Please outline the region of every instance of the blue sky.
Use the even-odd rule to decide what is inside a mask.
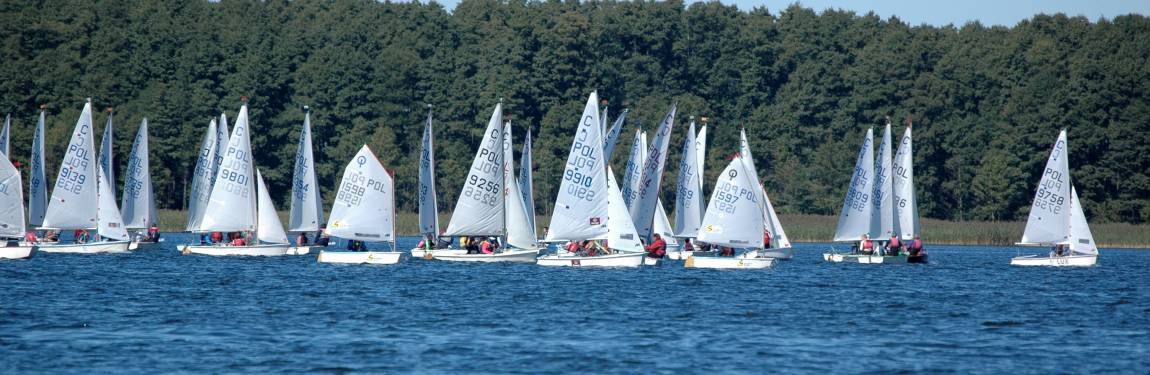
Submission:
[[[1132,13],[1150,15],[1150,0],[943,0],[939,1],[925,0],[882,0],[860,1],[834,0],[802,0],[799,4],[819,11],[829,8],[852,10],[860,14],[872,11],[885,19],[893,15],[912,25],[926,24],[938,26],[953,24],[957,26],[976,20],[987,26],[994,25],[1012,26],[1039,13],[1051,14],[1061,12],[1072,16],[1081,15],[1093,21],[1103,17],[1110,19],[1116,16]],[[759,6],[765,6],[773,13],[785,8],[795,0],[720,0],[726,4],[734,4],[744,11]],[[452,10],[459,0],[436,0]]]

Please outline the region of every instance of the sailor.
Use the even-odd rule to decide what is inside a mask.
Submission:
[[[771,235],[769,231],[765,230],[764,229],[763,236],[764,248],[771,248]]]
[[[572,240],[565,244],[565,249],[570,253],[576,253],[578,252],[580,248],[579,244]]]
[[[689,252],[694,251],[694,246],[690,238],[685,238],[682,246],[681,249],[683,252]]]
[[[735,255],[735,251],[732,247],[724,246],[720,246],[720,254],[718,255],[725,257],[732,257]]]
[[[901,250],[901,245],[899,237],[895,234],[892,234],[887,244],[886,248],[889,255],[898,255],[900,248]]]
[[[1058,244],[1054,247],[1053,251],[1055,257],[1061,257],[1065,255],[1065,245],[1063,244]]]
[[[910,254],[915,256],[919,255],[922,251],[922,242],[919,235],[915,235],[913,240],[909,243],[909,250]]]
[[[223,234],[220,232],[211,232],[210,237],[210,239],[211,243],[215,244],[219,243],[223,241]]]
[[[480,249],[483,254],[493,254],[497,245],[495,243],[494,238],[489,238],[482,241],[480,245]]]
[[[316,240],[315,245],[320,246],[326,247],[330,240],[327,234],[325,233],[326,225],[321,225],[317,231],[315,235]]]
[[[90,238],[89,232],[85,229],[76,229],[73,234],[74,234],[74,239],[75,243],[79,244],[83,244],[88,242]]]
[[[306,232],[300,232],[298,236],[297,237],[297,246],[307,246],[309,242],[309,240],[308,236]]]
[[[347,246],[347,250],[350,251],[356,252],[364,250],[363,249],[363,244],[361,241],[355,240],[348,240]]]
[[[656,233],[654,236],[654,241],[644,249],[647,251],[647,256],[651,258],[663,258],[666,254],[666,243],[662,238],[660,234]]]
[[[869,234],[863,234],[860,241],[859,245],[860,251],[861,249],[862,254],[868,255],[873,254],[874,248],[872,241],[869,238]]]
[[[159,230],[157,226],[153,224],[148,229],[147,233],[148,235],[149,241],[154,242],[158,242],[160,237]]]
[[[35,231],[28,231],[25,236],[25,241],[31,244],[33,244],[38,243],[38,239],[36,236]]]

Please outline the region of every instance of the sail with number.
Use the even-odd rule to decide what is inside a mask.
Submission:
[[[24,213],[23,188],[20,172],[7,157],[0,159],[0,238],[19,238],[23,237],[26,229]]]
[[[394,216],[394,180],[378,160],[376,155],[364,144],[344,170],[339,189],[328,220],[326,231],[330,235],[348,239],[363,241],[395,241]]]
[[[607,169],[608,197],[608,236],[607,243],[610,248],[620,251],[633,252],[641,252],[645,250],[635,228],[620,191],[617,185],[612,168],[608,165]]]
[[[205,211],[209,201],[216,169],[216,158],[218,135],[216,119],[212,119],[204,135],[193,176],[191,191],[188,207],[187,231],[198,231]]]
[[[97,210],[97,232],[101,237],[119,240],[129,240],[129,235],[125,228],[121,214],[115,203],[115,195],[112,190],[112,185],[108,181],[102,166],[98,166],[97,171],[98,198],[96,206]]]
[[[319,187],[316,175],[312,141],[312,135],[310,119],[310,112],[305,106],[305,116],[295,157],[295,164],[293,172],[292,189],[289,219],[289,232],[311,232],[319,229],[319,223],[323,221],[323,210]]]
[[[289,244],[288,239],[283,227],[261,174],[257,169],[255,173],[256,178],[258,195],[257,210],[257,224],[255,236],[257,242],[261,241],[274,244]]]
[[[630,150],[628,162],[625,167],[622,182],[621,193],[629,211],[634,203],[638,201],[638,185],[641,180],[642,174],[642,161],[646,146],[646,138],[644,133],[640,129],[636,129],[635,136]]]
[[[64,158],[61,164],[43,222],[42,227],[53,229],[88,229],[97,227],[97,212],[98,192],[95,157],[92,135],[92,105],[90,99],[84,107],[74,129]]]
[[[736,156],[722,172],[717,180],[708,205],[697,240],[705,243],[736,248],[763,248],[763,239],[761,231],[764,226],[762,208],[758,201],[759,184],[748,170],[748,164],[743,160],[743,156]]]
[[[216,139],[214,153],[214,164],[211,173],[213,186],[224,157],[224,153],[227,147],[231,137],[231,133],[228,128],[228,121],[226,113],[221,113],[219,117],[218,126],[216,129]]]
[[[593,91],[589,96],[577,126],[554,207],[546,240],[552,242],[571,240],[578,241],[593,239],[603,239],[607,237],[608,204],[605,161],[598,109],[596,105],[599,96]]]
[[[892,182],[893,187],[894,209],[896,213],[896,226],[901,240],[910,240],[920,233],[919,218],[914,183],[912,135],[911,127],[909,123],[899,143],[899,147],[894,159]]]
[[[138,130],[129,157],[121,203],[124,227],[130,229],[148,228],[155,223],[154,210],[154,199],[152,183],[149,170],[150,160],[149,156],[148,127],[147,119],[144,118]]]
[[[875,178],[871,201],[873,210],[870,231],[870,238],[877,239],[889,239],[897,230],[892,196],[893,192],[892,178],[891,145],[891,129],[889,121],[885,128],[876,159]]]
[[[257,217],[256,206],[256,187],[249,131],[248,108],[246,102],[241,107],[233,130],[226,146],[221,150],[223,158],[218,170],[209,200],[199,230],[224,232],[256,230]]]
[[[116,192],[115,166],[113,148],[114,139],[113,124],[113,113],[111,108],[108,108],[108,115],[101,143],[101,147],[99,156],[100,160],[100,164],[104,169],[104,171],[107,175],[111,192]]]
[[[673,104],[664,118],[657,130],[653,142],[648,145],[644,160],[641,181],[638,186],[638,203],[632,202],[631,213],[640,236],[645,239],[650,239],[653,232],[655,213],[658,201],[663,172],[677,108],[677,104]]]
[[[533,187],[532,156],[532,136],[529,129],[524,142],[521,158],[520,170],[518,180],[520,193],[522,198],[527,217],[533,236],[538,239],[535,232],[537,227],[536,222]]]
[[[621,133],[622,128],[629,110],[630,109],[624,109],[624,110],[615,121],[606,136],[604,156],[608,161],[610,160]],[[604,110],[604,121],[606,121],[606,113]]]
[[[1039,244],[1046,245],[1066,243],[1070,234],[1068,230],[1071,224],[1071,185],[1069,172],[1067,139],[1066,130],[1061,131],[1048,159],[1031,206],[1026,227],[1021,242],[1025,244]]]
[[[519,188],[519,184],[515,176],[511,124],[508,120],[504,126],[503,140],[504,182],[505,190],[504,208],[507,244],[517,248],[528,249],[537,248],[538,244],[534,230],[527,218],[528,214],[522,199],[516,199],[522,197]]]
[[[419,225],[419,233],[424,236],[430,235],[439,236],[439,228],[437,198],[437,193],[435,181],[435,162],[433,124],[431,109],[429,110],[423,134],[420,160],[418,201]]]
[[[502,103],[498,103],[491,116],[461,192],[459,196],[445,235],[449,236],[464,235],[477,235],[500,236],[505,235],[504,204],[504,190],[502,108]]]
[[[871,200],[874,182],[873,129],[868,129],[865,135],[845,198],[833,240],[837,242],[846,242],[860,240],[862,235],[869,234],[872,213]]]
[[[697,155],[697,143],[695,137],[695,125],[693,121],[689,126],[688,133],[684,140],[683,155],[680,161],[676,192],[676,198],[674,232],[677,237],[688,237],[692,238],[697,236],[703,213],[699,208],[702,204],[702,195]]]
[[[28,215],[28,225],[32,227],[42,227],[48,203],[47,183],[44,156],[45,148],[45,111],[42,107],[33,137],[30,164]]]

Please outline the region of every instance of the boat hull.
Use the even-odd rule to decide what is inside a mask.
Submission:
[[[536,264],[543,266],[596,267],[637,267],[641,265],[646,257],[645,253],[622,253],[590,257],[582,256],[572,256],[552,254],[542,256],[537,258]]]
[[[451,253],[436,255],[432,255],[432,259],[459,262],[518,262],[529,263],[534,262],[538,256],[541,249],[513,249],[493,254],[466,254],[466,251],[462,254],[451,254]]]
[[[660,264],[661,263],[661,259],[660,258],[656,258],[645,256],[643,258],[643,265],[648,266],[656,266]]]
[[[758,250],[762,257],[772,258],[780,260],[792,260],[794,256],[794,249],[789,247],[787,248],[774,248]]]
[[[666,257],[667,259],[674,260],[687,260],[690,256],[694,254],[694,251],[688,251],[676,250],[674,251],[668,251]]]
[[[437,258],[441,256],[452,255],[466,255],[467,251],[464,249],[437,249],[429,250],[422,248],[414,248],[410,250],[410,255],[414,258],[419,258],[430,259]]]
[[[321,250],[316,260],[321,263],[342,264],[377,264],[386,265],[398,263],[404,253],[396,251],[389,252],[375,251],[358,252],[348,251],[331,251]]]
[[[12,246],[10,247],[0,247],[0,259],[21,259],[30,257],[32,252],[33,246]]]
[[[179,249],[183,255],[194,254],[217,256],[282,256],[287,254],[290,246],[285,244],[267,244],[265,245],[241,246],[223,246],[201,245],[185,245]]]
[[[308,246],[290,246],[287,252],[287,255],[305,255],[309,254],[314,251],[319,251],[327,247],[321,246],[310,245]]]
[[[754,257],[750,258],[738,257],[697,256],[696,256],[692,256],[685,261],[684,266],[686,268],[730,269],[763,269],[772,267],[777,260],[769,257]]]
[[[904,264],[908,263],[908,256],[904,255],[891,256],[856,254],[830,253],[824,253],[823,256],[825,261],[837,263],[881,264]]]
[[[129,251],[130,241],[103,241],[81,244],[43,244],[35,246],[35,250],[50,253],[83,253],[87,254],[100,253],[120,253]]]
[[[1097,265],[1097,255],[1075,255],[1058,257],[1033,255],[1012,258],[1010,265],[1021,266],[1041,266],[1064,267],[1087,267]]]

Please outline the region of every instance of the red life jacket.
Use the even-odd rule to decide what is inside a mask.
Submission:
[[[862,241],[862,249],[873,249],[873,245],[871,240],[867,239]]]

